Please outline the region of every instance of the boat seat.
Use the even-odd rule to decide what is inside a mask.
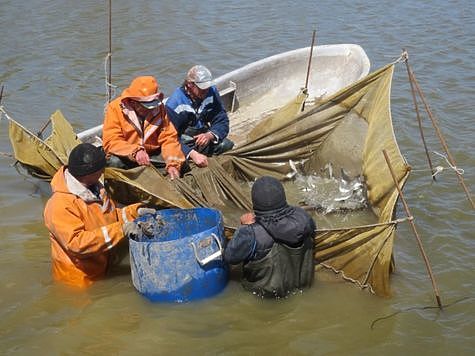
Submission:
[[[230,112],[234,112],[237,108],[237,97],[236,93],[237,87],[236,83],[232,81],[229,81],[229,86],[219,91],[220,96],[223,102],[223,104],[226,110]]]

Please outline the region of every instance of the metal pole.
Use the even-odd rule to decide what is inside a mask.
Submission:
[[[403,55],[408,75],[409,82],[411,87],[411,92],[415,109],[419,127],[421,137],[424,147],[429,166],[432,174],[432,178],[434,181],[436,180],[435,175],[435,171],[433,167],[432,162],[430,158],[428,150],[423,131],[422,122],[417,101],[414,85],[412,79],[411,81],[412,75],[412,71],[409,66],[408,59],[408,55],[407,51],[403,48]]]
[[[456,167],[456,163],[454,159],[450,153],[446,142],[441,132],[436,119],[432,113],[423,93],[411,68],[410,74],[411,78],[420,97],[425,107],[425,109],[430,119],[438,137],[445,152],[450,163],[454,167]],[[461,174],[455,168],[455,172],[459,180],[459,181],[463,188],[467,197],[471,204],[473,209],[475,209],[475,204],[471,196],[470,192],[468,188],[465,184],[464,180]],[[408,67],[410,65],[407,63]]]
[[[412,228],[418,245],[426,266],[429,275],[439,308],[442,309],[442,305],[441,300],[436,282],[430,265],[429,260],[425,252],[423,247],[422,242],[416,229],[415,223],[413,221],[411,213],[402,192],[401,188],[400,188],[389,158],[387,154],[386,150],[383,150],[384,157],[388,166],[395,185],[397,189],[405,210],[406,214],[409,219]]]

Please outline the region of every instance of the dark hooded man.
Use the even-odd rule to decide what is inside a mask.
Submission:
[[[313,241],[316,225],[312,218],[301,208],[288,205],[283,186],[276,178],[264,176],[255,181],[251,192],[254,212],[241,215],[241,225],[237,230],[225,249],[225,260],[229,263],[234,265],[242,263],[243,272],[242,281],[244,288],[261,296],[278,298],[283,297],[294,291],[311,286],[314,278]]]

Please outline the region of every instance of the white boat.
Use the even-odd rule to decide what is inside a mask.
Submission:
[[[310,52],[310,46],[274,55],[249,64],[218,77],[214,80],[230,117],[230,136],[239,141],[239,137],[251,127],[255,126],[259,118],[285,104],[297,94],[301,88],[305,86]],[[358,44],[335,44],[315,46],[312,55],[308,81],[308,100],[313,101],[323,99],[367,75],[370,68],[370,62],[365,52]],[[91,142],[101,136],[102,124],[79,133],[78,138],[85,142]]]

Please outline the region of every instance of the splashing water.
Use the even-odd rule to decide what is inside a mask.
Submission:
[[[299,192],[300,199],[299,204],[311,207],[318,211],[325,214],[337,212],[345,212],[353,210],[359,210],[367,208],[368,204],[366,192],[366,186],[363,179],[359,176],[352,178],[343,173],[340,179],[332,176],[328,177],[323,177],[315,175],[306,175],[296,174],[294,183]]]

